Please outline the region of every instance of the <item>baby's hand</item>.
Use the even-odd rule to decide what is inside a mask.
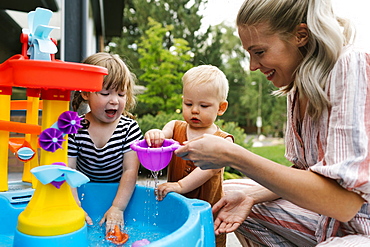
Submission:
[[[114,230],[115,225],[117,225],[121,228],[119,229],[123,229],[124,223],[123,215],[123,211],[118,208],[114,206],[111,206],[105,214],[99,223],[101,226],[105,221],[106,225],[106,232],[108,232],[112,230]]]
[[[162,131],[163,130],[155,129],[151,129],[145,133],[145,139],[149,147],[158,148],[156,147],[161,147],[165,139],[165,137]]]
[[[155,193],[158,201],[159,201],[163,200],[166,195],[170,192],[176,192],[181,194],[181,187],[178,182],[167,182],[169,183],[164,183],[160,185],[155,189]]]

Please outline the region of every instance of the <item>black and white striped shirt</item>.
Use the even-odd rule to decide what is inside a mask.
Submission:
[[[125,152],[131,151],[130,145],[136,140],[142,139],[142,133],[136,121],[126,117],[122,116],[114,132],[109,140],[104,147],[100,148],[96,147],[91,139],[87,128],[82,128],[75,134],[70,134],[68,138],[68,157],[76,157],[76,169],[86,175],[93,182],[119,182],[122,174],[123,168],[122,166]]]

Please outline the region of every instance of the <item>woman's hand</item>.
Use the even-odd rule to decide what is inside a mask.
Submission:
[[[185,144],[175,151],[175,154],[183,159],[193,161],[195,165],[203,169],[217,169],[230,165],[227,163],[233,161],[227,159],[231,158],[223,152],[227,149],[233,147],[233,143],[223,138],[213,135],[205,134],[200,137],[184,143]]]
[[[212,209],[213,214],[217,215],[214,222],[214,226],[215,234],[218,235],[224,233],[229,233],[234,231],[240,226],[250,213],[254,203],[253,199],[241,190],[235,190],[229,192],[214,205]]]
[[[106,225],[106,232],[108,232],[112,230],[114,230],[115,225],[117,225],[121,228],[119,229],[123,229],[124,223],[123,215],[123,211],[118,208],[119,207],[111,206],[105,214],[99,223],[101,226],[105,221]]]

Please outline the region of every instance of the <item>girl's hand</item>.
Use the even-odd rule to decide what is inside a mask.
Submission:
[[[155,194],[157,198],[158,201],[160,201],[164,199],[166,195],[170,192],[176,192],[181,194],[181,187],[178,182],[170,182],[168,183],[164,183],[160,185],[155,189]]]
[[[156,147],[161,147],[165,139],[165,136],[162,130],[156,129],[152,129],[146,132],[144,137],[149,147],[158,148]]]
[[[86,224],[91,225],[93,225],[93,221],[92,220],[86,212],[85,213],[85,220]]]
[[[99,223],[101,226],[105,221],[106,225],[106,233],[112,230],[114,230],[115,226],[116,225],[117,225],[121,228],[119,229],[123,229],[124,223],[123,215],[123,211],[118,208],[119,207],[111,206],[105,214]]]

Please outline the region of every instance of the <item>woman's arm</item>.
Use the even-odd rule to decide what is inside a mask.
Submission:
[[[227,165],[239,170],[249,177],[278,195],[302,207],[310,210],[339,220],[344,222],[350,220],[358,212],[364,201],[358,194],[346,190],[339,185],[333,180],[309,171],[295,169],[283,166],[253,153],[238,145],[234,144],[212,135],[204,135],[188,142],[174,153],[179,156],[191,160],[202,169],[210,169],[219,168]]]

